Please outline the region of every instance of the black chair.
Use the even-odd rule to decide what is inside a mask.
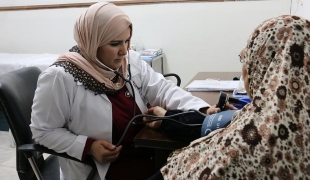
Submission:
[[[167,73],[162,75],[165,77],[171,77],[172,76],[176,78],[177,82],[177,86],[180,86],[181,84],[181,79],[177,74],[173,73]]]
[[[87,161],[83,162],[64,153],[58,153],[43,146],[34,143],[32,139],[32,134],[30,129],[31,109],[33,101],[35,89],[36,89],[38,77],[41,71],[38,67],[27,67],[4,74],[0,76],[0,106],[3,112],[11,130],[16,144],[16,169],[21,180],[33,180],[37,179],[52,180],[56,180],[60,178],[60,171],[58,159],[58,156],[74,160],[94,167],[87,178],[92,180],[97,170],[94,162],[90,157]],[[42,153],[52,154],[44,160]]]

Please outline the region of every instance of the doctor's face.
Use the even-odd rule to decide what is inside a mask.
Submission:
[[[110,68],[115,70],[118,69],[121,65],[123,60],[124,62],[125,60],[124,56],[125,57],[127,53],[129,46],[131,35],[131,28],[129,27],[118,36],[110,42],[98,48],[97,53],[97,57],[99,61]]]

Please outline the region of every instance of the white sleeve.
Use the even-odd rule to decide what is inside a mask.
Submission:
[[[201,99],[184,90],[171,81],[170,81],[163,77],[163,75],[154,71],[151,66],[150,66],[144,61],[143,61],[138,53],[132,53],[130,59],[137,63],[133,63],[140,72],[141,86],[141,93],[148,102],[153,106],[159,106],[164,108],[168,110],[171,109],[179,109],[185,111],[191,109],[199,110],[201,108],[210,106],[208,103]]]
[[[37,84],[38,84],[33,102],[30,127],[33,134],[33,138],[36,142],[60,153],[66,152],[68,154],[76,158],[81,159],[84,148],[87,138],[86,136],[78,135],[74,134],[67,129],[67,124],[70,119],[70,102],[68,92],[66,91],[66,87],[62,78],[53,73],[43,72],[40,76]]]

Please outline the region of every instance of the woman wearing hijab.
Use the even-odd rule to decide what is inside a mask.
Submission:
[[[228,127],[214,131],[209,135],[194,141],[188,146],[173,153],[168,159],[167,163],[160,171],[164,179],[237,179],[281,179],[285,180],[302,179],[310,179],[310,173],[310,104],[310,21],[296,16],[283,15],[265,21],[257,27],[249,38],[247,45],[240,55],[243,66],[242,70],[245,86],[252,102],[236,113]]]
[[[95,160],[98,170],[97,179],[145,179],[153,173],[148,167],[152,165],[150,161],[151,154],[144,149],[140,150],[133,147],[133,139],[142,127],[132,126],[129,130],[124,140],[119,144],[120,139],[130,120],[136,115],[147,112],[147,104],[158,106],[168,109],[180,109],[184,110],[195,109],[210,114],[220,110],[212,106],[178,87],[173,83],[167,80],[160,74],[155,72],[148,64],[143,61],[137,52],[129,51],[129,46],[133,28],[130,20],[126,14],[113,4],[102,2],[91,6],[77,19],[74,29],[74,37],[77,43],[76,47],[72,48],[70,52],[61,55],[57,61],[41,74],[39,78],[32,108],[31,126],[34,141],[58,152],[65,152],[69,155],[81,160],[91,156]],[[64,158],[59,158],[61,168],[65,179],[70,180],[85,179],[92,168]]]

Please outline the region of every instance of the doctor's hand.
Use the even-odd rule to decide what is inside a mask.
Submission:
[[[217,105],[213,105],[208,108],[201,108],[200,111],[204,113],[209,115],[217,113],[218,113],[222,110],[219,108],[215,106]],[[236,110],[238,109],[231,104],[227,103],[226,102],[225,109],[226,110]]]
[[[149,108],[147,112],[146,113],[146,114],[151,115],[159,116],[160,117],[164,117],[166,112],[167,112],[164,108],[157,106]],[[157,129],[161,126],[162,120],[157,120],[159,121],[155,121],[145,124],[149,127],[153,129]],[[143,121],[152,120],[152,118],[146,117],[145,118],[144,116]]]
[[[217,105],[214,105],[212,106],[208,109],[206,114],[210,115],[213,114],[218,113],[222,110],[219,108],[215,106]]]
[[[217,108],[216,105],[214,105],[209,107],[203,108],[202,107],[199,111],[208,115],[220,112],[221,111],[220,108]]]
[[[122,149],[122,146],[120,146],[116,147],[116,146],[104,140],[96,140],[92,145],[90,150],[89,153],[91,155],[98,161],[101,163],[111,162],[115,161],[118,157],[121,149]]]
[[[231,104],[230,103],[226,103],[225,106],[225,110],[238,110],[238,108],[237,108]]]

